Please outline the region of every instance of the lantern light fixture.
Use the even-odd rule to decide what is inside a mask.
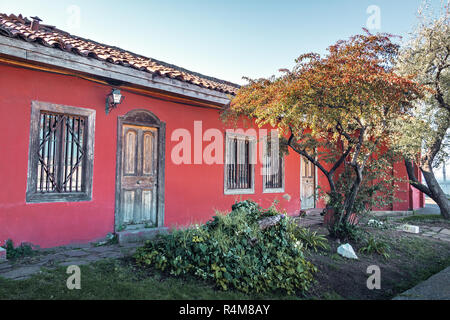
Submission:
[[[109,114],[112,109],[117,108],[118,105],[123,102],[124,97],[121,93],[119,89],[113,89],[111,93],[106,97],[106,108],[105,110],[107,115]]]

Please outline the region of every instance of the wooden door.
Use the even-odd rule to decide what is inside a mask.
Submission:
[[[315,207],[315,167],[313,163],[308,160],[304,157],[302,157],[301,162],[301,209],[310,209]]]
[[[120,172],[120,199],[118,219],[118,225],[123,227],[130,226],[147,226],[154,227],[158,226],[157,215],[157,184],[158,170],[157,166],[158,134],[158,129],[150,127],[124,124],[122,128],[122,158]]]

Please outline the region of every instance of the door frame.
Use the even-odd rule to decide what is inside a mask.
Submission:
[[[302,201],[301,194],[302,190],[303,174],[302,176],[303,170],[303,166],[304,156],[300,156],[300,183],[299,187],[300,191],[300,206],[301,206],[300,210],[306,210],[315,209],[317,204],[317,183],[318,175],[317,166],[313,164],[314,168],[314,192],[314,204],[312,208],[303,208],[301,199]]]
[[[123,134],[123,125],[129,125],[142,126],[156,128],[158,133],[157,145],[157,175],[156,192],[157,228],[164,227],[165,195],[165,151],[166,129],[166,123],[160,120],[155,114],[148,110],[142,109],[134,109],[122,116],[118,116],[117,127],[117,139],[116,162],[116,179],[115,202],[115,215],[114,228],[117,232],[119,227],[117,223],[119,220],[121,201],[121,189],[123,146],[123,142],[122,138]]]

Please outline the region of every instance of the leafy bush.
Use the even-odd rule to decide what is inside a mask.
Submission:
[[[203,225],[181,230],[176,230],[171,234],[159,236],[155,241],[148,241],[144,247],[138,249],[135,256],[138,265],[145,266],[151,266],[176,276],[183,275],[191,275],[206,280],[214,281],[219,288],[226,290],[233,288],[246,293],[251,292],[261,293],[280,289],[288,293],[293,293],[298,290],[306,291],[313,279],[313,273],[317,270],[311,263],[305,260],[302,250],[302,244],[294,235],[294,231],[297,227],[291,219],[283,216],[279,223],[264,230],[260,230],[258,222],[261,218],[278,214],[274,206],[266,210],[262,210],[257,204],[251,201],[243,201],[234,205],[232,212],[227,215],[218,214],[210,221]]]
[[[10,239],[8,239],[3,247],[5,250],[6,248],[7,259],[13,260],[19,258],[33,255],[33,249],[31,245],[26,243],[21,243],[18,247],[14,247],[13,241]]]
[[[390,255],[389,256],[390,247],[387,243],[381,240],[379,240],[373,237],[369,237],[365,242],[365,244],[359,251],[362,253],[371,254],[375,253],[380,255],[384,257],[386,259],[388,259]]]
[[[313,250],[316,252],[320,249],[328,250],[330,248],[328,244],[328,242],[325,236],[317,234],[317,232],[314,232],[307,228],[297,227],[294,232],[294,236],[304,244],[305,248],[309,250]]]
[[[359,241],[362,239],[363,235],[361,230],[357,225],[350,223],[346,221],[341,221],[340,223],[337,219],[337,221],[329,226],[328,225],[328,230],[331,237],[345,241],[350,240]]]

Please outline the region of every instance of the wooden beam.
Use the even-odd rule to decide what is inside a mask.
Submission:
[[[207,102],[163,92],[150,89],[140,86],[131,84],[129,85],[121,85],[119,86],[121,90],[130,92],[157,99],[198,107],[211,108],[219,110],[223,110],[223,106],[219,104]],[[44,64],[30,63],[25,61],[27,60],[22,61],[0,54],[0,65],[1,63],[15,67],[27,68],[28,69],[46,72],[62,75],[74,76],[79,78],[108,86],[113,86],[103,79],[72,71],[45,65]]]

